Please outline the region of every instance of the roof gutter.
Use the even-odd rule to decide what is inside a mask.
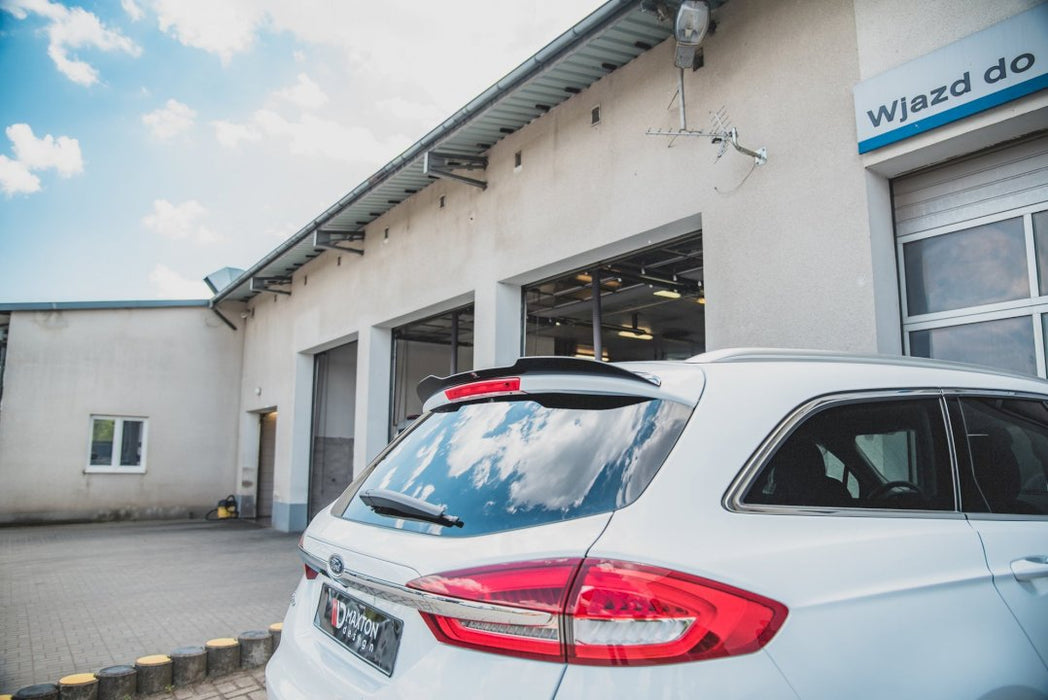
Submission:
[[[640,0],[610,0],[472,100],[450,117],[343,197],[236,279],[211,299],[209,304],[213,308],[268,265],[313,233],[347,206],[381,184],[395,173],[421,157],[481,113],[490,108],[504,97],[543,71],[552,63],[564,57],[580,42],[601,31],[640,4]]]

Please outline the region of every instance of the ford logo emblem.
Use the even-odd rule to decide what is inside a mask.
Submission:
[[[336,554],[331,556],[328,561],[330,572],[335,576],[339,576],[344,570],[344,563],[340,556]]]

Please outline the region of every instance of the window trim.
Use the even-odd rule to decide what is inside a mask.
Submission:
[[[960,511],[959,495],[957,487],[957,461],[943,390],[938,388],[914,388],[910,389],[880,390],[836,393],[816,397],[795,408],[762,442],[729,486],[722,500],[722,505],[728,512],[794,515],[826,515],[856,517],[889,517],[955,519],[965,519],[965,514]],[[935,398],[938,402],[948,447],[948,456],[954,488],[953,510],[941,510],[858,508],[744,503],[742,498],[774,453],[796,428],[813,414],[829,407],[872,401],[910,399],[915,398]]]
[[[148,418],[144,416],[114,415],[107,414],[90,414],[88,428],[87,463],[84,469],[84,474],[146,474],[148,446]],[[97,465],[91,464],[91,450],[94,439],[94,425],[96,420],[114,420],[114,426],[113,445],[121,445],[124,422],[130,421],[140,422],[142,426],[142,443],[140,464],[123,466],[119,464],[120,450],[114,449],[111,453],[109,465]]]

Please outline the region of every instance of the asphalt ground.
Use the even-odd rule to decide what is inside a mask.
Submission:
[[[233,637],[248,630],[264,630],[282,620],[302,570],[296,551],[297,535],[282,533],[240,520],[210,521],[197,520],[57,525],[0,528],[0,693],[11,693],[27,685],[56,682],[65,675],[97,671],[109,665],[130,664],[143,655],[167,654],[179,647],[204,645],[210,638]],[[175,691],[178,698],[264,697],[260,672],[254,670],[218,679],[188,691]]]

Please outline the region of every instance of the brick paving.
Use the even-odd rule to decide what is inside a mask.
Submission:
[[[0,528],[0,693],[10,693],[29,684],[52,682],[67,674],[97,671],[106,666],[131,663],[141,655],[167,653],[181,646],[203,645],[208,639],[233,636],[282,620],[302,568],[294,548],[298,537],[259,527],[249,521],[155,521]],[[247,671],[158,697],[186,698],[265,698],[261,671]]]
[[[207,681],[185,688],[174,689],[171,691],[143,697],[143,700],[266,700],[264,667]]]

